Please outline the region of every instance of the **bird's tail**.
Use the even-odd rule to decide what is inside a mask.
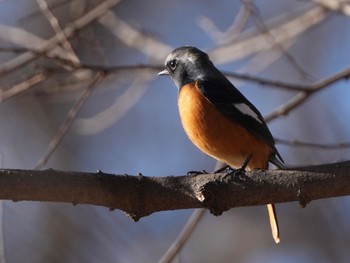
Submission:
[[[270,223],[272,234],[273,237],[276,243],[278,243],[280,242],[280,238],[278,222],[275,208],[274,204],[268,204],[267,206]]]
[[[276,243],[280,243],[280,238],[279,227],[276,213],[275,206],[274,204],[267,204],[267,206],[269,218],[272,234],[273,237]],[[278,167],[282,169],[283,169],[284,165],[282,164],[283,160],[280,156],[278,153],[278,155],[281,160],[277,159],[276,155],[274,154],[269,157],[269,160],[266,162],[259,165],[255,165],[249,166],[249,160],[251,159],[248,159],[248,163],[247,165],[249,170],[259,169],[259,168],[267,170],[268,168],[268,161],[272,163],[276,165]]]

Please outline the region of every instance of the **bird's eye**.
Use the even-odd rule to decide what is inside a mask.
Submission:
[[[174,59],[175,60],[171,60],[169,63],[169,66],[172,71],[174,71],[176,69],[178,61]]]

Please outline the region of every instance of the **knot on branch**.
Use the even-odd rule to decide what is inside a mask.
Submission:
[[[215,179],[211,181],[207,181],[196,190],[195,195],[196,197],[201,203],[205,208],[209,209],[210,213],[216,216],[220,216],[223,212],[232,208],[229,201],[227,203],[227,195],[232,193],[232,184],[239,188],[244,189],[246,183],[246,178],[245,174],[241,175],[228,175],[220,175],[220,177]]]

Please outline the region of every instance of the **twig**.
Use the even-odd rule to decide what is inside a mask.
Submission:
[[[161,258],[158,263],[166,263],[171,262],[180,251],[185,244],[192,233],[203,217],[206,211],[205,209],[196,209],[192,214],[179,234],[168,249]],[[224,164],[220,162],[217,162],[214,169],[216,171],[224,166]]]
[[[193,231],[203,217],[206,211],[205,209],[196,209],[192,214],[184,227],[172,244],[167,251],[158,262],[159,263],[170,263],[174,259],[193,232]]]
[[[97,72],[87,72],[82,74],[77,78],[69,81],[69,83],[62,85],[53,85],[48,89],[44,89],[46,88],[36,90],[35,94],[31,93],[26,94],[25,96],[21,97],[21,101],[29,101],[35,97],[36,99],[40,99],[46,103],[52,102],[65,101],[71,101],[73,96],[80,90],[84,90],[86,86],[90,83],[92,76]]]
[[[311,93],[323,88],[341,79],[349,77],[350,67],[325,79],[314,83],[309,85],[296,84],[280,81],[275,80],[271,80],[264,78],[247,74],[238,73],[234,72],[222,71],[222,73],[228,77],[236,78],[242,80],[248,81],[256,83],[260,85],[265,85],[273,87],[280,88],[293,91],[299,91],[298,95],[303,92],[307,93]],[[152,72],[157,72],[165,68],[164,66],[158,65],[143,64],[131,65],[109,66],[98,65],[94,65],[86,64],[82,63],[80,68],[101,71],[103,71],[107,73],[111,73],[119,71],[123,71],[148,70]],[[69,63],[68,60],[61,59],[61,62],[65,63]],[[50,71],[55,71],[60,72],[60,69],[50,69]]]
[[[43,13],[46,17],[49,22],[50,22],[51,26],[54,30],[59,41],[68,54],[68,58],[76,65],[79,65],[79,59],[75,53],[74,49],[73,48],[61,28],[58,20],[51,11],[46,1],[47,0],[36,0],[39,5]]]
[[[279,116],[288,114],[291,110],[298,106],[317,91],[322,89],[342,79],[347,79],[350,75],[350,68],[348,68],[320,81],[314,83],[310,85],[295,84],[279,81],[270,80],[263,78],[255,76],[251,76],[247,74],[236,73],[232,72],[223,72],[226,76],[257,83],[261,85],[267,85],[273,87],[281,88],[293,91],[300,91],[297,95],[287,102],[266,116],[265,119],[267,121],[271,121]],[[82,64],[81,67],[83,69],[90,69],[92,70],[103,71],[107,73],[112,73],[117,71],[130,70],[149,70],[153,72],[159,71],[163,69],[163,66],[157,65],[140,64],[136,65],[118,66],[111,66],[111,67],[95,65]],[[51,71],[55,71],[53,68]]]
[[[19,53],[28,51],[28,49],[27,48],[15,47],[0,47],[0,52],[8,52]]]
[[[228,77],[236,78],[236,79],[248,81],[256,83],[260,85],[265,85],[289,90],[294,91],[308,91],[310,87],[309,85],[296,84],[280,81],[275,80],[271,80],[264,78],[256,76],[252,76],[248,74],[239,73],[235,72],[223,71],[221,72]],[[152,72],[158,72],[164,69],[164,66],[160,65],[141,64],[131,65],[110,66],[98,65],[94,65],[81,63],[79,68],[83,69],[87,69],[100,71],[104,71],[110,73],[121,71],[129,71],[142,70],[146,71],[147,70]],[[55,57],[61,62],[71,65],[69,61],[62,58]],[[55,69],[51,68],[50,71],[57,72],[66,72],[65,70],[59,69]]]
[[[313,92],[319,89],[321,89],[341,79],[349,77],[350,67],[336,74],[310,85],[295,84],[279,81],[271,80],[255,76],[250,76],[249,74],[245,74],[223,71],[221,72],[226,76],[248,81],[254,82],[263,85],[267,85],[275,87],[282,88],[290,90],[297,91]],[[164,69],[164,66],[156,65],[139,64],[137,65],[115,66],[108,67],[106,66],[92,65],[82,64],[81,67],[87,69],[103,71],[110,73],[114,71],[131,70],[145,70],[158,71]]]
[[[38,47],[39,47],[44,43],[46,43],[46,40],[30,32],[18,27],[2,24],[0,24],[0,38],[6,42],[14,45],[14,49],[20,51],[28,52],[30,51],[37,54],[36,52]],[[62,57],[66,58],[66,51],[58,45],[48,53],[49,56],[53,55]],[[0,70],[8,64],[10,62],[6,62],[0,65]],[[23,50],[18,50],[19,47],[23,48]]]
[[[332,144],[330,143],[326,144],[316,143],[304,142],[296,140],[288,140],[277,138],[275,138],[275,142],[279,144],[282,144],[292,146],[298,146],[303,147],[316,148],[328,150],[339,149],[345,148],[349,148],[350,146],[350,142],[336,143]]]
[[[247,9],[251,10],[252,17],[255,24],[258,29],[262,35],[266,37],[267,41],[271,43],[272,46],[276,47],[289,62],[302,76],[307,78],[308,79],[313,79],[310,74],[303,69],[295,59],[284,47],[281,43],[277,42],[274,36],[270,33],[269,29],[265,24],[263,20],[260,15],[259,10],[256,5],[252,2],[247,0],[241,0],[241,2],[245,5]]]
[[[251,13],[249,8],[248,10],[245,5],[242,4],[239,11],[234,20],[231,26],[224,32],[220,32],[213,22],[212,20],[211,20],[207,17],[203,15],[203,16],[199,17],[198,22],[199,25],[212,39],[221,44],[227,44],[231,42],[241,33],[245,26]]]
[[[45,153],[38,161],[34,169],[41,169],[47,162],[67,132],[71,125],[75,117],[88,97],[89,97],[96,83],[101,80],[104,76],[104,73],[100,72],[95,75],[91,82],[85,90],[77,100],[72,107],[68,112],[65,120],[49,144]]]
[[[33,60],[38,57],[37,53],[44,53],[48,52],[54,48],[59,42],[57,35],[54,36],[37,48],[36,52],[32,52],[30,51],[20,55],[13,59],[5,63],[0,66],[0,75],[6,74],[15,70],[20,67],[25,65]],[[76,31],[81,29],[94,21],[102,16],[115,5],[121,1],[119,0],[107,0],[102,3],[86,14],[65,28],[63,31],[67,38],[71,37]]]
[[[254,76],[247,74],[232,72],[222,71],[224,72],[222,72],[225,76],[247,81],[257,83],[257,84],[272,87],[284,89],[292,91],[308,91],[309,89],[309,85],[296,84],[275,80],[270,80],[262,77]]]
[[[140,101],[140,100],[147,91],[149,86],[147,83],[154,77],[147,75],[143,74],[139,74],[135,79],[123,93],[116,97],[113,103],[109,107],[102,111],[88,118],[81,118],[77,119],[75,123],[72,127],[76,133],[86,135],[96,134],[104,130],[120,120],[136,103]]]
[[[314,2],[330,10],[340,12],[348,16],[350,16],[350,3],[347,2],[343,0],[311,0]]]
[[[55,9],[59,7],[63,6],[72,2],[71,0],[61,0],[63,1],[58,1],[54,2],[49,5],[50,9]],[[23,23],[24,21],[25,20],[33,18],[35,16],[39,15],[40,11],[38,11],[38,10],[34,12],[29,14],[26,16],[20,19],[19,18],[19,22]]]
[[[283,43],[295,38],[305,32],[313,26],[319,23],[325,19],[327,15],[327,11],[321,7],[317,6],[313,8],[302,12],[298,17],[291,19],[283,23],[283,22],[278,23],[275,27],[271,27],[269,31],[271,35],[273,35],[277,43]],[[249,37],[237,43],[216,48],[208,53],[215,63],[222,63],[231,62],[235,60],[241,59],[258,52],[270,48],[271,45],[263,40],[267,37],[262,34]],[[241,35],[243,38],[244,32]]]
[[[121,42],[128,47],[133,48],[146,55],[149,60],[154,61],[163,61],[165,56],[169,54],[173,47],[167,45],[163,43],[157,39],[149,35],[143,33],[136,29],[120,18],[116,14],[112,12],[108,12],[105,16],[101,18],[98,22],[102,25],[109,29],[114,36]]]
[[[240,73],[244,73],[248,71],[251,76],[257,75],[261,72],[265,70],[280,58],[282,54],[272,49],[269,49],[263,52],[260,52],[251,57],[244,66],[241,67],[234,72]],[[288,49],[289,48],[295,43],[296,39],[292,40],[291,40],[284,44],[284,47]],[[239,87],[241,81],[239,81],[235,80],[234,84]],[[284,88],[287,89],[289,88]],[[295,89],[290,89],[293,90]]]
[[[0,102],[2,102],[16,95],[33,87],[37,84],[43,81],[47,78],[48,73],[45,70],[44,72],[40,72],[35,74],[34,76],[28,77],[24,80],[17,84],[9,88],[2,92],[0,90]]]
[[[290,111],[294,109],[300,105],[318,91],[319,91],[331,85],[340,80],[349,78],[350,76],[350,68],[341,71],[329,77],[310,85],[310,89],[307,90],[309,91],[304,91],[300,92],[290,100],[284,104],[279,107],[275,110],[263,118],[268,122],[280,116],[288,114]]]

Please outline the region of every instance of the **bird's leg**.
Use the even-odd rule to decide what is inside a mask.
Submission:
[[[252,157],[252,155],[249,155],[243,164],[239,169],[236,169],[236,172],[245,172],[246,170],[247,165],[248,165]]]
[[[226,173],[230,171],[233,171],[234,169],[228,165],[225,165],[225,166],[214,171],[214,173],[219,173],[226,172]]]
[[[229,172],[225,175],[224,179],[225,178],[228,176],[235,176],[240,175],[246,171],[246,167],[247,167],[252,157],[252,155],[249,155],[241,167],[237,169],[232,169],[230,166],[231,170],[232,171],[227,171]]]
[[[220,173],[225,172],[226,174],[230,172],[234,172],[236,170],[234,169],[228,165],[225,165],[225,166],[214,171],[214,173]],[[187,175],[195,175],[208,173],[207,171],[203,170],[201,171],[189,171],[188,170]]]

